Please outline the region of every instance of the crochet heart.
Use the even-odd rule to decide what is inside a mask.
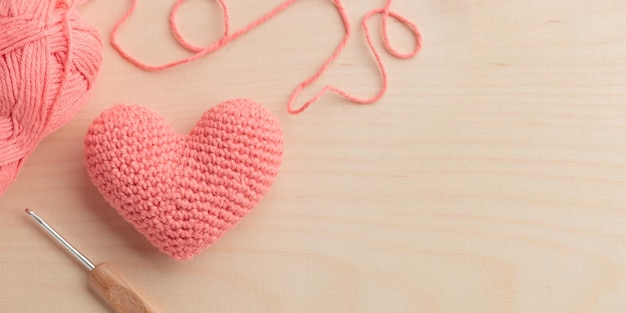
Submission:
[[[129,222],[155,246],[177,260],[188,260],[218,240],[254,208],[271,186],[282,162],[283,144],[282,131],[277,118],[262,106],[250,100],[238,99],[222,103],[206,111],[187,137],[177,133],[162,117],[144,107],[117,105],[102,113],[90,126],[85,141],[88,172],[92,181],[105,198],[125,220]]]

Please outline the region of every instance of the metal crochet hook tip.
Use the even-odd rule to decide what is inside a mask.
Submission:
[[[25,211],[32,219],[52,237],[61,245],[68,251],[90,271],[92,271],[95,269],[95,265],[86,257],[79,251],[75,248],[56,231],[40,217],[34,212],[26,207]]]

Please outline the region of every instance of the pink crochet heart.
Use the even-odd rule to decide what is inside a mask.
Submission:
[[[108,202],[156,247],[178,260],[189,259],[219,239],[253,209],[270,187],[282,163],[283,143],[282,132],[277,118],[260,105],[250,100],[240,99],[222,103],[205,112],[200,120],[187,136],[180,135],[160,116],[143,107],[118,105],[102,113],[90,126],[85,140],[88,171],[92,181]]]

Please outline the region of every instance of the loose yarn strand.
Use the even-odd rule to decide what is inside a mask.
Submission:
[[[287,105],[287,111],[292,114],[299,114],[305,110],[328,92],[334,92],[351,102],[359,104],[370,104],[377,101],[386,93],[388,86],[388,75],[380,54],[374,45],[368,23],[373,16],[378,14],[382,15],[382,39],[384,48],[388,53],[397,58],[406,59],[416,56],[421,49],[421,35],[417,25],[398,13],[390,10],[392,0],[387,0],[384,7],[368,11],[362,20],[362,25],[367,43],[372,52],[381,75],[381,87],[376,95],[370,98],[362,98],[355,96],[344,90],[335,86],[327,85],[298,108],[294,108],[294,104],[302,91],[320,78],[341,54],[345,48],[352,34],[351,25],[344,6],[341,0],[333,0],[334,5],[341,19],[345,32],[344,36],[333,52],[313,75],[296,86],[292,92]],[[123,58],[141,69],[152,71],[159,71],[194,61],[221,48],[227,44],[261,25],[285,10],[298,0],[286,0],[266,14],[255,20],[232,34],[230,34],[230,13],[225,0],[217,0],[222,9],[224,21],[224,32],[221,38],[215,42],[205,47],[195,45],[189,42],[180,31],[177,20],[178,12],[186,0],[177,0],[170,13],[169,21],[171,30],[176,41],[183,47],[194,54],[188,57],[159,65],[150,65],[139,60],[126,51],[118,41],[117,36],[122,25],[128,20],[135,10],[138,0],[133,0],[129,9],[116,24],[111,35],[111,44]],[[410,30],[415,42],[414,49],[407,53],[402,53],[392,47],[387,26],[389,17],[393,18]]]
[[[197,46],[187,41],[181,33],[178,26],[177,21],[177,14],[180,8],[185,1],[178,0],[172,10],[171,9],[169,20],[170,24],[170,28],[174,36],[178,43],[186,49],[193,52],[199,52],[206,47]],[[223,0],[217,0],[222,9],[223,14],[224,18],[224,32],[222,36],[219,41],[223,41],[230,33],[230,17],[227,6]]]
[[[177,21],[177,15],[180,8],[186,0],[178,0],[171,10],[170,17],[170,28],[176,40],[181,46],[194,53],[194,54],[188,57],[160,65],[150,65],[136,58],[126,51],[118,41],[117,36],[121,27],[130,17],[135,11],[138,0],[133,0],[129,9],[120,20],[116,23],[111,34],[111,43],[121,56],[134,65],[142,69],[150,71],[157,71],[166,69],[194,61],[225,46],[225,45],[257,27],[283,11],[297,0],[287,0],[277,7],[265,15],[259,18],[231,35],[229,34],[230,26],[230,16],[228,8],[224,0],[217,0],[223,10],[225,30],[223,35],[219,40],[208,46],[204,47],[195,46],[186,40],[180,31]]]
[[[382,29],[383,43],[387,52],[396,58],[407,59],[415,57],[421,49],[421,34],[416,24],[399,14],[390,10],[391,0],[388,0],[382,12],[379,10],[370,11],[363,19],[363,27],[366,28],[365,24],[375,14],[383,14],[382,23]],[[391,16],[405,26],[409,28],[415,40],[414,49],[407,53],[402,53],[395,49],[391,44],[388,33],[388,17]]]

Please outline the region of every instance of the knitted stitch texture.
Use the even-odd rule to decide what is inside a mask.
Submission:
[[[102,44],[97,31],[83,20],[75,9],[75,4],[68,5],[63,1],[39,0],[0,0],[0,196],[16,178],[18,172],[43,138],[69,121],[86,102],[92,88],[102,61]]]
[[[222,103],[205,112],[188,136],[179,135],[162,117],[144,107],[117,105],[102,113],[90,126],[85,141],[88,172],[93,182],[109,203],[156,247],[178,260],[188,260],[219,239],[253,209],[270,187],[279,170],[283,151],[283,136],[278,119],[261,105],[245,98]]]

